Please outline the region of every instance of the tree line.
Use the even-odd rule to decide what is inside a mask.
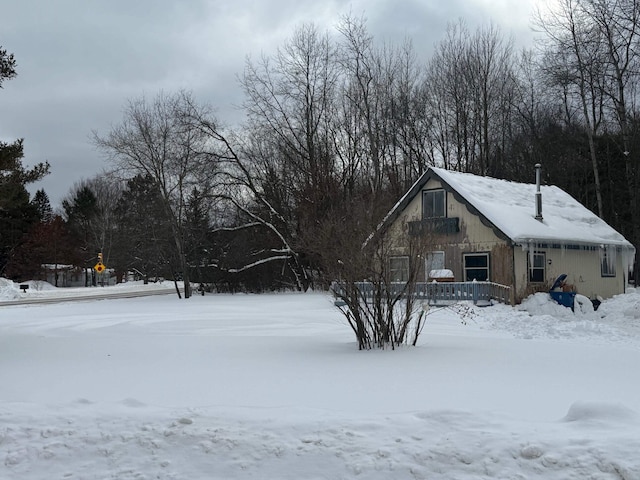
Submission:
[[[534,49],[518,51],[512,40],[493,24],[471,29],[462,21],[451,23],[428,62],[420,62],[410,39],[398,45],[377,43],[362,18],[343,16],[334,31],[322,32],[313,24],[300,25],[277,51],[247,60],[239,82],[244,94],[245,125],[235,129],[225,128],[211,106],[198,102],[189,91],[166,92],[130,100],[120,123],[107,132],[94,132],[93,141],[108,158],[109,171],[72,187],[58,215],[48,213],[44,190],[30,199],[24,187],[49,171],[45,163],[26,173],[20,166],[22,141],[0,145],[0,180],[3,186],[0,201],[0,274],[17,279],[34,277],[42,263],[70,263],[85,267],[94,265],[96,252],[103,252],[106,263],[120,273],[135,271],[144,276],[183,279],[187,298],[193,281],[220,290],[308,289],[347,274],[371,279],[377,263],[371,250],[363,249],[387,211],[431,164],[454,170],[531,183],[537,162],[544,166],[544,182],[561,187],[616,228],[638,248],[640,244],[639,180],[640,140],[637,101],[639,83],[638,22],[640,3],[634,0],[559,0],[554,8],[538,13],[533,20],[541,39]],[[2,80],[15,76],[15,60],[2,50]],[[20,194],[9,198],[8,183],[16,187]]]

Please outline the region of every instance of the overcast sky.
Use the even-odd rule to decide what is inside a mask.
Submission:
[[[45,188],[55,209],[77,181],[95,176],[109,166],[88,138],[93,130],[106,135],[111,125],[119,123],[127,100],[145,96],[154,97],[159,91],[172,92],[182,88],[192,91],[197,100],[212,104],[216,109],[218,118],[229,125],[243,121],[237,106],[243,99],[236,78],[242,73],[246,57],[272,53],[290,37],[296,28],[306,22],[313,22],[322,29],[332,30],[342,15],[349,13],[367,18],[368,28],[377,41],[400,42],[406,37],[411,38],[418,56],[426,62],[435,43],[443,38],[447,23],[463,17],[472,28],[492,21],[521,45],[530,43],[533,37],[530,27],[533,6],[549,1],[534,0],[173,0],[3,0],[0,23],[0,46],[16,56],[18,77],[5,82],[0,92],[0,140],[7,141],[24,138],[26,166],[47,160],[51,163],[51,174],[29,189]]]

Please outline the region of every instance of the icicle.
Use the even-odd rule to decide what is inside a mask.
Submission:
[[[606,250],[607,252],[607,256],[608,268],[609,272],[615,272],[616,270],[617,258],[617,248],[614,246],[607,246]]]
[[[622,247],[622,253],[623,257],[622,262],[626,269],[626,271],[630,275],[634,273],[634,269],[635,249],[626,247]]]
[[[530,241],[528,249],[529,261],[529,278],[532,278],[534,266],[535,248],[535,244]]]

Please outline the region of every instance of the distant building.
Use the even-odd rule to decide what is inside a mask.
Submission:
[[[84,268],[72,265],[54,264],[43,264],[42,269],[44,273],[45,280],[52,285],[58,287],[81,287],[93,285],[95,278],[95,283],[102,285],[112,285],[116,283],[116,278],[112,269],[107,269],[99,276],[92,269]]]

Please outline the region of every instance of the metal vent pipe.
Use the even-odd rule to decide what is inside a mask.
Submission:
[[[542,210],[542,205],[541,182],[541,164],[535,164],[536,174],[536,190],[535,197],[536,211],[535,218],[539,221],[543,221]]]

